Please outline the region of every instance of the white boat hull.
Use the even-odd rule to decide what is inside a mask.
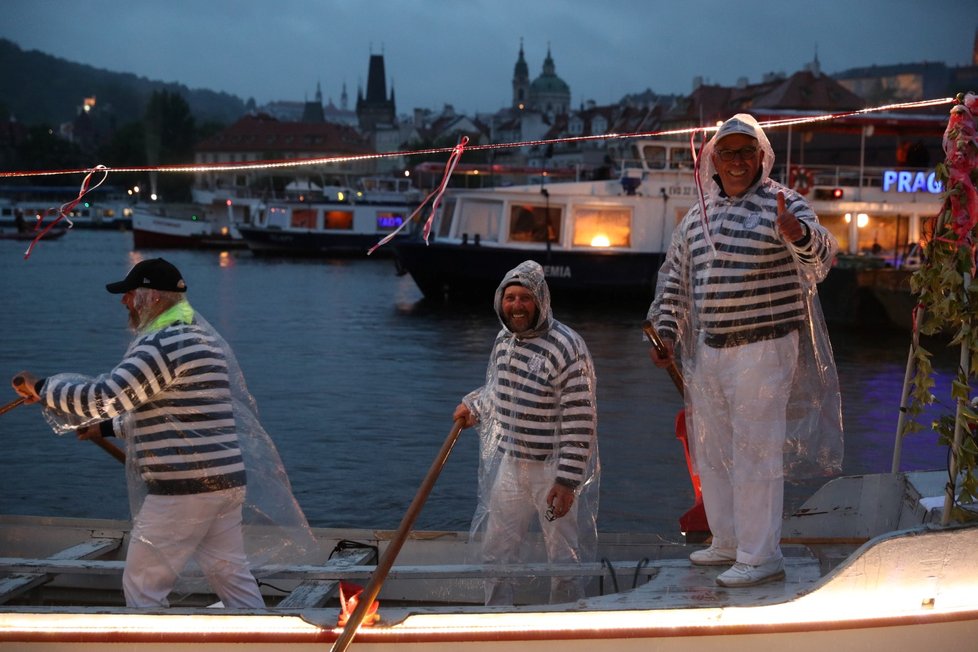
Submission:
[[[449,562],[464,561],[466,537],[463,533],[417,532],[407,540],[379,595],[381,623],[359,629],[350,649],[364,651],[413,650],[550,650],[763,651],[916,652],[938,642],[953,649],[971,649],[978,637],[978,604],[973,593],[978,585],[978,526],[933,526],[932,492],[941,486],[941,472],[930,474],[860,476],[830,483],[785,523],[786,580],[743,589],[723,589],[713,581],[724,568],[691,566],[686,559],[690,546],[660,543],[654,535],[601,535],[601,563],[568,568],[532,564],[500,568]],[[0,518],[0,572],[14,575],[0,581],[0,593],[19,577],[41,577],[49,582],[25,597],[0,606],[0,650],[164,650],[171,651],[323,650],[340,636],[337,605],[283,607],[278,594],[267,596],[267,610],[247,611],[193,607],[148,610],[84,603],[82,595],[119,596],[126,522],[8,516]],[[498,572],[529,575],[545,585],[548,576],[570,572],[594,576],[589,597],[573,604],[488,607],[478,604],[482,578]],[[345,579],[366,584],[375,566],[325,564],[276,570],[266,580],[279,588],[292,589],[300,582]],[[325,551],[340,538],[352,538],[385,548],[392,533],[385,531],[316,530]],[[27,559],[28,555],[52,556],[56,550],[85,543],[116,546],[96,559]],[[877,533],[915,522],[911,528]]]

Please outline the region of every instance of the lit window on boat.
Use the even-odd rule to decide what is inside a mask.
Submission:
[[[558,242],[560,239],[562,207],[549,207],[542,205],[521,204],[511,206],[510,212],[509,236],[511,241],[520,242],[552,242]]]
[[[630,247],[632,211],[627,208],[582,207],[575,210],[574,219],[573,246],[601,247]]]
[[[316,211],[313,209],[293,209],[290,224],[292,228],[299,228],[312,229],[316,227]]]
[[[403,215],[399,213],[387,212],[378,212],[376,218],[376,227],[378,231],[388,231],[393,230],[400,226],[403,223],[404,219]]]
[[[353,226],[353,211],[332,210],[330,211],[325,211],[323,215],[324,220],[323,229],[348,230],[352,230]]]

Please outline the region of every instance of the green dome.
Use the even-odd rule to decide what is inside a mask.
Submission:
[[[544,94],[563,93],[570,94],[569,85],[556,75],[542,75],[531,83],[530,87],[532,92]]]

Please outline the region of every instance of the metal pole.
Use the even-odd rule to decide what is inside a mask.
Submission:
[[[788,186],[790,183],[792,137],[792,128],[789,124],[787,131],[786,156],[786,161],[783,180],[783,185]]]

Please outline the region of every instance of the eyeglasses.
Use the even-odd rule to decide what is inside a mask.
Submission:
[[[718,149],[716,152],[721,161],[728,162],[733,161],[738,155],[741,160],[748,160],[753,158],[757,153],[759,149],[755,146],[747,146],[736,150],[730,149]]]

